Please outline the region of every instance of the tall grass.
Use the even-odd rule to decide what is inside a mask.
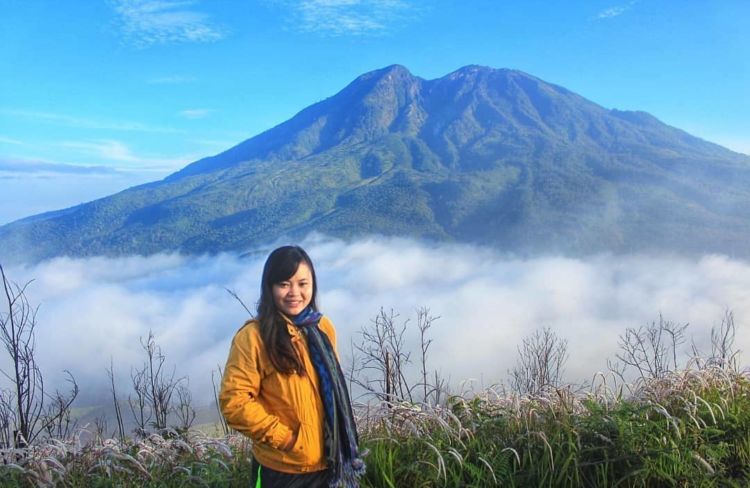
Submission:
[[[383,405],[366,416],[364,443],[370,451],[365,486],[378,487],[447,487],[466,486],[573,487],[750,486],[750,383],[747,376],[718,368],[688,370],[644,382],[635,394],[627,398],[601,384],[587,392],[572,393],[569,389],[555,389],[538,396],[502,395],[490,390],[471,397],[453,396],[443,408],[399,404]]]
[[[362,445],[369,450],[363,486],[368,487],[713,487],[750,486],[750,380],[746,374],[709,367],[698,370],[686,370],[641,383],[626,397],[621,388],[609,387],[603,375],[586,392],[555,388],[537,396],[519,396],[488,389],[478,393],[452,396],[443,406],[406,403],[381,403],[359,408]],[[103,439],[84,445],[75,438],[64,442],[53,440],[23,450],[5,449],[1,453],[5,464],[0,469],[1,486],[250,486],[249,442],[237,434],[214,439],[195,431],[183,436],[171,430],[136,441]]]
[[[251,444],[242,436],[236,434],[219,439],[206,436],[198,431],[183,436],[168,428],[160,434],[151,434],[140,440],[99,439],[85,444],[80,441],[80,436],[65,442],[53,439],[25,449],[5,449],[0,452],[4,465],[0,467],[0,485],[5,486],[58,486],[81,487],[125,486],[140,487],[221,486],[250,486],[249,460]]]

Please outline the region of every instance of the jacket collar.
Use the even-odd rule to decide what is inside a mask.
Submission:
[[[299,329],[293,322],[291,318],[281,312],[278,312],[279,316],[282,317],[286,324],[289,335],[293,338],[299,337],[301,333]]]

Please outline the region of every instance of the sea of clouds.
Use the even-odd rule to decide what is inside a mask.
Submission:
[[[340,353],[346,366],[351,355],[351,346],[382,308],[400,313],[398,321],[416,322],[416,308],[426,306],[437,319],[432,325],[429,365],[457,386],[464,380],[474,380],[478,387],[507,381],[508,370],[516,363],[517,347],[523,338],[544,326],[568,341],[569,358],[565,370],[568,381],[583,382],[607,368],[607,360],[617,354],[618,338],[629,327],[644,326],[663,317],[674,322],[689,323],[688,334],[698,347],[707,348],[711,327],[718,325],[727,309],[733,310],[737,325],[737,348],[747,351],[750,341],[745,324],[750,318],[750,263],[712,254],[700,258],[602,255],[585,258],[548,257],[512,258],[490,249],[466,245],[428,244],[408,239],[374,237],[348,242],[313,236],[302,243],[313,259],[317,271],[321,308],[337,326]],[[253,310],[257,300],[263,262],[270,249],[261,249],[244,257],[227,254],[198,257],[165,254],[143,257],[71,259],[60,258],[29,266],[6,268],[6,273],[18,283],[33,279],[26,292],[31,303],[38,304],[36,353],[48,386],[64,386],[62,370],[70,370],[81,387],[81,401],[94,403],[107,397],[107,367],[112,361],[121,396],[128,394],[131,368],[142,363],[144,356],[140,342],[151,330],[177,376],[188,376],[196,405],[212,403],[211,373],[224,364],[232,336],[249,316],[241,304],[226,291],[230,288]],[[407,340],[417,357],[417,331],[411,327]],[[681,352],[690,353],[690,339]]]

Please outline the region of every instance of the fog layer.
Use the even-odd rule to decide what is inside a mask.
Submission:
[[[606,360],[616,354],[618,337],[628,327],[639,327],[660,318],[690,324],[688,331],[699,346],[707,343],[711,327],[718,324],[727,308],[734,311],[738,327],[737,346],[745,351],[750,343],[744,323],[750,316],[750,264],[720,256],[694,258],[602,255],[584,259],[556,257],[513,260],[489,249],[460,245],[429,245],[411,240],[376,238],[347,242],[312,237],[303,243],[314,261],[318,277],[321,310],[337,325],[340,355],[348,362],[352,342],[360,339],[359,331],[370,323],[382,307],[400,313],[400,319],[415,321],[415,308],[426,306],[437,319],[431,330],[430,365],[455,384],[470,378],[486,385],[503,381],[514,364],[521,339],[540,327],[548,327],[567,340],[570,355],[565,374],[570,381],[584,381],[606,366]],[[50,386],[61,381],[66,368],[78,379],[84,399],[95,400],[106,384],[105,369],[112,359],[119,386],[127,394],[130,369],[144,360],[140,341],[151,329],[177,376],[189,376],[197,405],[211,403],[211,372],[225,361],[231,338],[249,315],[225,289],[233,289],[252,310],[257,302],[262,265],[270,248],[243,258],[228,254],[215,257],[185,257],[177,255],[120,258],[56,259],[33,266],[5,270],[17,282],[35,279],[26,292],[32,304],[40,304],[37,322],[37,357]],[[416,329],[407,340],[416,347]]]

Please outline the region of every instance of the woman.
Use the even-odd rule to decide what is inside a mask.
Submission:
[[[230,427],[252,438],[254,460],[253,469],[257,476],[256,485],[264,488],[291,487],[358,487],[357,477],[364,472],[364,464],[358,453],[356,429],[345,381],[337,358],[335,329],[328,318],[319,313],[316,305],[317,285],[313,264],[305,251],[297,246],[286,246],[273,250],[264,266],[256,318],[245,323],[233,339],[224,374],[219,398],[222,412]]]

